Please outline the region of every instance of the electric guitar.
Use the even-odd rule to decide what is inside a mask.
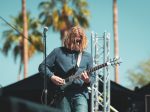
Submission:
[[[71,85],[74,80],[79,78],[80,80],[81,76],[81,73],[83,72],[81,72],[78,74],[75,70],[71,70],[70,72],[69,70],[69,77],[65,78],[64,81],[65,81],[64,85],[60,86],[57,87],[56,91],[53,92],[53,94],[50,99],[51,101],[50,100],[50,105],[54,106],[58,104],[64,96],[65,89]],[[111,60],[110,61],[103,64],[101,64],[87,70],[86,71],[89,76],[90,74],[90,73],[102,68],[110,65],[113,66],[117,65],[118,64],[120,65],[121,62],[119,62],[119,58],[113,58],[115,59]]]

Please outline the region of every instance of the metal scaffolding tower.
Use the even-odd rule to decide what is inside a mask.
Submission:
[[[106,67],[105,67],[96,71],[95,73],[96,77],[96,80],[94,84],[92,85],[91,90],[91,112],[110,112],[110,77],[109,66],[108,66]],[[97,33],[92,32],[91,35],[91,53],[93,57],[94,66],[95,66],[108,62],[110,59],[110,34],[105,32],[104,33],[102,37],[99,37]],[[103,90],[101,91],[99,90],[99,86],[100,82],[103,86]]]

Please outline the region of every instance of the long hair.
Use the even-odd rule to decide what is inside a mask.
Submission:
[[[69,49],[73,50],[73,48],[75,44],[74,45],[75,38],[78,34],[79,35],[81,39],[81,42],[79,46],[80,48],[80,52],[82,52],[87,46],[87,38],[84,31],[81,27],[77,26],[72,27],[66,34],[66,37],[64,39],[64,46]]]

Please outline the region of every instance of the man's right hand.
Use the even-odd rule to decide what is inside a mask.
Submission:
[[[61,78],[55,75],[54,74],[51,78],[51,80],[54,84],[59,85],[63,85],[64,83],[64,79]]]

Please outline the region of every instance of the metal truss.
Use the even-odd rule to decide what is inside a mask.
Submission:
[[[106,67],[105,67],[96,71],[95,73],[96,77],[96,80],[94,84],[92,85],[91,90],[91,112],[110,112],[110,77],[109,66],[108,66]],[[92,32],[91,35],[91,53],[93,57],[93,61],[94,65],[95,66],[108,62],[110,59],[110,37],[109,33],[104,32],[103,36],[101,37],[99,37],[97,33]],[[103,87],[103,89],[101,90],[99,89],[99,85],[102,85]]]

